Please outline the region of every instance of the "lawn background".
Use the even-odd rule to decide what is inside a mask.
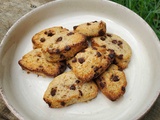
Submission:
[[[146,22],[150,25],[157,35],[160,41],[160,0],[111,0],[124,6],[125,6],[133,11],[143,18]]]

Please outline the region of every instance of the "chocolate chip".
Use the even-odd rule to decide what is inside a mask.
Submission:
[[[48,32],[46,31],[43,33],[47,35]]]
[[[60,58],[63,59],[66,57],[62,54],[60,54]]]
[[[112,42],[113,44],[117,44],[117,40],[112,40]]]
[[[86,61],[85,60],[84,58],[83,58],[78,58],[79,63],[81,64]]]
[[[37,58],[37,63],[39,60],[39,58]]]
[[[95,47],[91,47],[95,50],[97,50],[97,48]]]
[[[108,37],[112,37],[112,35],[108,33],[107,34]]]
[[[74,81],[78,84],[79,82],[80,84],[80,80],[79,80]]]
[[[91,25],[91,23],[87,23],[87,25]]]
[[[104,82],[100,82],[99,84],[102,89],[105,87],[106,83]]]
[[[45,42],[45,38],[41,38],[40,40],[41,42]]]
[[[49,38],[50,37],[54,35],[53,33],[48,33]]]
[[[106,38],[105,36],[101,36],[100,38],[103,42]]]
[[[76,88],[74,84],[70,86],[70,90],[76,90]]]
[[[41,65],[38,67],[41,69],[43,69],[43,66]]]
[[[75,34],[72,32],[70,32],[66,35],[69,36]]]
[[[125,87],[123,85],[121,89],[124,93],[125,91]]]
[[[79,90],[80,96],[83,96],[83,94],[81,90]]]
[[[51,95],[54,96],[55,96],[56,92],[56,90],[57,89],[53,88],[51,90]]]
[[[118,46],[119,46],[123,43],[121,41],[118,41]]]
[[[123,59],[123,54],[121,54],[116,57],[119,59]]]
[[[79,26],[74,26],[73,29],[76,30],[76,28]]]
[[[63,101],[61,103],[62,106],[65,106],[66,103]]]
[[[56,42],[58,42],[62,41],[62,37],[58,37],[60,38],[57,38]]]
[[[99,52],[98,51],[96,55],[98,56],[96,57],[101,57],[101,53]]]
[[[115,54],[114,53],[110,53],[109,56],[112,60],[113,59],[115,58]]]
[[[77,61],[77,59],[75,58],[73,58],[72,63],[78,62]]]
[[[123,67],[122,69],[120,66],[118,66],[118,70],[121,71],[123,71]]]
[[[51,38],[54,34],[50,31],[48,33],[49,38],[50,36]]]
[[[72,48],[70,46],[66,46],[65,49],[67,51],[68,51]]]
[[[98,33],[99,36],[103,36],[105,33],[102,28]]]
[[[108,49],[106,50],[112,52],[110,53],[115,53],[113,49]]]
[[[114,64],[118,64],[115,58],[112,62]]]
[[[61,52],[59,51],[61,50],[57,49],[55,51],[57,54]]]
[[[61,64],[60,69],[60,73],[64,72],[66,68],[66,64]]]
[[[106,45],[102,45],[101,47],[106,48]]]
[[[94,68],[94,72],[95,72],[100,68],[96,66],[95,66]]]
[[[119,81],[119,77],[115,75],[112,75],[110,79],[115,82]]]

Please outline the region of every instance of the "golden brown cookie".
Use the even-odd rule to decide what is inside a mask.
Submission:
[[[116,100],[125,93],[125,90],[127,83],[126,79],[125,74],[124,72],[119,70],[117,65],[112,64],[106,71],[95,80],[99,88],[103,94],[111,100],[114,101]]]
[[[42,47],[42,50],[45,55],[47,61],[52,62],[56,62],[64,60],[66,60],[72,57],[78,52],[86,48],[88,45],[87,41],[85,36],[79,33],[75,33],[70,31],[66,31],[64,32],[58,33],[51,38],[53,39],[49,39],[51,40],[45,42]]]
[[[27,71],[28,72],[32,72],[38,74],[36,75],[48,76],[55,77],[65,71],[66,67],[65,63],[63,62],[51,63],[47,61],[46,60],[42,52],[41,51],[40,47],[39,49],[34,49],[28,53],[23,56],[21,60],[18,61],[19,64],[22,68],[23,69]]]
[[[70,72],[66,72],[58,76],[52,80],[44,94],[43,100],[50,106],[48,107],[55,108],[59,108],[69,106],[69,105],[77,103],[82,102],[88,101],[96,97],[98,93],[98,88],[94,82],[93,81],[82,84],[81,85],[81,81],[76,77],[72,71],[68,71]]]
[[[77,25],[72,28],[75,30],[73,31],[78,32],[85,35],[85,36],[90,37],[101,36],[105,34],[106,32],[106,23],[102,21],[92,21],[94,22],[89,22]]]
[[[90,47],[88,48],[87,48],[80,52],[76,54],[76,56],[71,59],[72,60],[67,61],[68,66],[71,68],[77,77],[79,79],[83,81],[84,82],[90,81],[91,80],[97,77],[107,69],[108,67],[112,62],[114,58],[114,54],[109,51],[103,52],[101,52],[96,49]]]
[[[41,31],[35,34],[32,38],[33,47],[34,49],[39,48],[43,47],[42,46],[42,44],[43,44],[51,38],[56,34],[64,31],[68,31],[68,29],[64,28],[61,26],[56,26],[54,27],[48,28]]]
[[[114,50],[114,51],[116,55],[115,60],[115,64],[119,66],[121,69],[125,69],[128,66],[132,53],[131,49],[128,43],[120,37],[114,34],[111,34],[107,33],[107,34],[103,36],[91,38],[93,39],[91,41],[92,47],[98,47],[105,48],[107,50]]]

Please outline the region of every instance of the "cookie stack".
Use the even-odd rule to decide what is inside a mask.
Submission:
[[[110,33],[106,33],[106,23],[102,21],[95,21],[91,22],[85,23],[79,25],[73,26],[72,32],[67,29],[60,26],[49,28],[41,31],[34,35],[32,39],[33,46],[33,50],[28,53],[22,57],[22,59],[18,61],[19,65],[25,70],[29,72],[33,72],[39,75],[48,76],[54,77],[54,78],[49,85],[45,93],[43,98],[46,103],[52,108],[59,108],[67,106],[75,103],[87,101],[91,100],[98,95],[98,89],[108,98],[113,101],[117,100],[121,96],[125,93],[125,88],[127,84],[125,73],[122,71],[127,67],[131,57],[132,52],[130,46],[123,39],[116,35]],[[71,71],[65,72],[67,65],[70,70]]]

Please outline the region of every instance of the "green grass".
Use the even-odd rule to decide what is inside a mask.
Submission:
[[[157,35],[160,41],[160,0],[111,0],[118,3],[124,6],[125,6],[133,11],[139,15],[150,25]]]

